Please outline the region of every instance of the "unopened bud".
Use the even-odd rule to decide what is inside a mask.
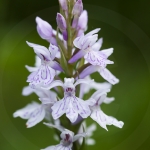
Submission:
[[[83,5],[82,0],[78,0],[75,4],[73,8],[73,13],[72,11],[73,15],[75,15],[80,16],[83,10]]]
[[[88,15],[86,10],[84,10],[80,16],[78,22],[78,28],[81,29],[86,30],[87,26],[88,19]]]
[[[51,25],[47,22],[38,17],[36,17],[37,29],[37,31],[41,38],[44,39],[49,40],[52,36],[52,29]]]
[[[61,31],[66,30],[66,26],[67,28],[65,18],[59,13],[57,13],[57,17],[56,18],[57,24],[58,26]]]
[[[59,0],[60,5],[62,9],[62,10],[67,11],[68,10],[67,1],[68,0]]]
[[[67,27],[65,18],[59,13],[57,13],[57,17],[56,18],[57,24],[59,28],[63,35],[64,40],[67,40],[67,33],[66,29]]]

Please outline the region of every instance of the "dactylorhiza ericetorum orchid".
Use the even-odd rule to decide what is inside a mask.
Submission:
[[[64,81],[65,79],[64,83],[58,80],[57,82],[57,80],[52,83],[50,87],[47,87],[50,89],[56,86],[62,86],[64,90],[64,98],[54,104],[51,109],[52,109],[52,115],[54,119],[58,119],[60,117],[65,113],[66,113],[66,117],[73,123],[77,120],[79,114],[82,118],[87,118],[90,114],[91,112],[89,106],[93,104],[95,102],[91,101],[85,101],[75,96],[75,87],[80,84],[82,83],[86,84],[90,84],[90,79],[89,81],[84,79],[81,79],[77,80],[74,84],[74,78],[65,78]]]
[[[34,49],[34,51],[36,54],[41,60],[41,65],[38,69],[38,70],[31,73],[28,77],[27,83],[28,82],[30,82],[30,86],[34,88],[37,86],[39,86],[43,87],[49,85],[53,80],[55,76],[56,72],[55,70],[63,71],[60,65],[55,61],[54,60],[55,57],[58,52],[59,52],[57,47],[51,44],[48,50],[46,47],[39,45],[27,42],[28,45]]]
[[[112,97],[107,97],[107,93],[111,91],[112,85],[119,83],[119,80],[106,68],[108,64],[113,64],[113,61],[108,60],[108,57],[112,54],[114,49],[112,48],[101,50],[103,39],[98,37],[99,27],[87,33],[85,33],[88,29],[88,14],[87,10],[84,10],[82,0],[59,0],[60,10],[56,15],[57,30],[54,30],[52,26],[46,21],[38,17],[35,18],[37,31],[40,37],[48,42],[49,46],[48,48],[40,45],[27,42],[28,46],[34,49],[36,59],[35,66],[32,67],[27,65],[25,66],[30,73],[27,79],[29,85],[24,87],[22,91],[22,96],[28,96],[35,93],[38,97],[21,109],[14,112],[13,116],[27,120],[26,124],[27,128],[33,127],[45,119],[48,123],[43,123],[48,126],[60,130],[55,132],[54,136],[50,136],[60,141],[58,145],[52,145],[42,150],[85,150],[87,145],[93,145],[97,143],[94,137],[95,137],[93,131],[98,130],[100,126],[108,131],[107,125],[113,125],[119,128],[123,127],[124,123],[111,116],[106,115],[102,110],[103,109],[101,105],[105,104],[109,104],[116,98]],[[96,79],[94,80],[91,75],[98,71],[102,78],[108,81],[100,83],[100,81]],[[88,127],[86,127],[86,122],[89,118]]]
[[[88,75],[96,71],[98,71],[102,77],[112,84],[115,84],[119,82],[119,81],[115,76],[111,74],[109,70],[106,68],[107,64],[113,64],[114,62],[107,59],[113,52],[113,48],[111,48],[99,51],[102,45],[102,38],[98,40],[98,34],[95,33],[98,33],[100,29],[99,28],[92,31],[85,35],[83,34],[79,37],[76,38],[73,43],[74,43],[75,47],[77,47],[79,50],[79,52],[74,55],[69,61],[69,63],[71,63],[75,62],[79,59],[83,57],[86,58],[84,59],[92,65],[87,68],[81,73],[80,77],[83,78]]]
[[[38,102],[33,102],[29,104],[23,108],[16,111],[13,115],[15,117],[20,117],[20,118],[28,120],[26,124],[27,128],[33,127],[34,126],[38,123],[42,121],[44,118],[49,120],[51,119],[46,117],[50,117],[51,113],[51,106],[57,101],[56,96],[56,94],[54,92],[45,90],[43,89],[33,89],[28,86],[24,88],[22,94],[25,96],[29,95],[34,92],[35,92],[38,97],[40,97],[39,99],[41,103],[42,104],[36,103]]]

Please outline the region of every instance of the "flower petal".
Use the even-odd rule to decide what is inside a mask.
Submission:
[[[94,108],[96,109],[92,112],[91,117],[92,119],[96,121],[99,125],[108,131],[107,127],[105,126],[108,125],[113,125],[119,128],[122,128],[124,124],[122,121],[119,121],[113,117],[109,116],[106,115],[106,113],[105,115],[103,111],[98,108]]]
[[[81,49],[82,45],[82,41],[84,37],[84,34],[80,35],[82,36],[76,38],[73,42],[74,46],[78,48],[79,49]]]
[[[27,87],[24,87],[22,91],[22,95],[27,96],[33,93],[34,92],[34,88],[33,90],[30,86],[25,86]]]
[[[103,95],[107,95],[107,92],[110,92],[110,89],[100,89],[95,92],[93,93],[94,94],[90,97],[97,100],[97,97],[99,97]]]
[[[39,85],[42,87],[46,87],[47,86],[53,81],[55,74],[55,70],[48,66],[49,65],[44,65],[44,63],[38,70],[38,71],[31,73],[28,78],[27,82],[30,82],[30,86],[33,88],[34,88]]]
[[[114,85],[115,83],[116,85],[119,81],[119,79],[118,79],[106,68],[102,69],[99,71],[99,72],[102,77],[109,82]]]
[[[105,54],[107,57],[108,58],[113,52],[113,48],[108,48],[110,49],[101,50],[101,52]]]
[[[57,86],[59,86],[63,87],[64,85],[62,81],[60,80],[56,80],[52,82],[49,86],[43,88],[46,89],[51,89]]]
[[[99,32],[100,30],[100,28],[97,28],[91,31],[84,36],[87,36],[85,37],[90,36],[94,34]]]
[[[51,60],[50,55],[50,53],[46,47],[42,46],[37,44],[31,43],[27,41],[26,43],[31,47],[35,50],[34,51],[41,60],[45,60],[50,61]]]
[[[52,60],[57,56],[55,55],[59,52],[58,47],[54,46],[56,45],[50,44],[50,47],[49,48],[51,60]]]
[[[35,56],[35,67],[40,67],[41,63],[41,59],[39,57]]]
[[[38,68],[36,67],[31,67],[27,65],[25,65],[25,67],[29,72],[33,72],[38,70]]]
[[[103,102],[103,103],[108,104],[109,104],[116,99],[113,97],[110,98],[106,97]]]
[[[77,86],[79,84],[90,84],[95,81],[93,80],[95,79],[90,80],[86,79],[79,79],[75,82],[74,86]]]
[[[106,67],[106,58],[103,53],[102,53],[99,51],[89,51],[84,57],[89,63],[93,65],[97,65],[104,68]]]
[[[88,49],[89,47],[93,46],[93,45],[97,40],[98,39],[98,35],[96,33],[95,35],[89,36],[83,38],[82,45],[81,49],[84,50]]]
[[[108,120],[108,116],[103,113],[98,107],[97,109],[95,109],[92,113],[90,117],[100,125],[100,126],[108,131],[107,127],[106,126],[108,121],[106,120]]]
[[[82,118],[87,118],[91,113],[91,111],[89,107],[88,103],[87,103],[83,100],[76,97],[74,97],[74,101],[73,102],[75,110],[77,111]]]
[[[41,107],[35,109],[32,113],[29,119],[26,124],[27,125],[27,129],[28,128],[35,126],[35,125],[43,120],[45,116],[45,110],[41,104]]]
[[[67,100],[68,105],[67,103],[66,117],[73,123],[77,120],[78,116],[78,112],[76,110],[73,105],[72,97],[68,97],[68,102]]]
[[[52,110],[52,115],[55,120],[62,116],[66,111],[67,107],[67,103],[68,104],[65,98],[61,100],[56,102],[51,108]]]
[[[100,50],[101,46],[102,48],[103,38],[101,38],[92,46],[92,50],[96,51]]]
[[[33,103],[27,105],[23,108],[16,111],[13,115],[13,117],[16,117],[14,118],[19,117],[23,119],[29,119],[33,111],[41,105],[35,102],[31,102]]]

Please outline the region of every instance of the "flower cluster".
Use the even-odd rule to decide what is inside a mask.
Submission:
[[[39,17],[36,17],[37,31],[41,38],[49,42],[49,47],[47,47],[27,42],[28,46],[32,48],[36,55],[36,62],[34,67],[26,66],[26,67],[30,74],[27,79],[29,86],[23,88],[22,95],[27,96],[34,92],[39,98],[39,102],[33,102],[21,109],[16,111],[13,115],[15,117],[20,117],[27,120],[26,124],[27,128],[33,127],[44,119],[45,119],[50,123],[45,123],[47,126],[55,128],[61,132],[60,137],[61,140],[59,145],[54,146],[50,146],[43,150],[56,150],[60,149],[69,150],[73,149],[76,150],[80,148],[82,144],[95,144],[94,140],[90,138],[96,128],[94,124],[91,127],[91,133],[88,133],[88,129],[85,124],[85,119],[89,117],[98,123],[103,128],[107,130],[107,125],[113,125],[119,128],[122,128],[124,123],[111,116],[107,116],[101,109],[100,107],[103,103],[108,104],[112,102],[115,98],[108,98],[107,95],[113,85],[118,83],[120,81],[106,68],[108,64],[113,64],[113,61],[108,60],[108,58],[113,52],[113,48],[109,48],[104,50],[100,50],[102,46],[103,40],[102,38],[98,39],[98,33],[100,28],[95,29],[85,34],[84,33],[87,29],[88,15],[86,10],[83,10],[83,5],[82,0],[59,0],[60,8],[60,13],[57,13],[56,19],[57,25],[57,31],[54,30],[50,24]],[[101,77],[108,81],[103,83],[98,83],[91,79],[90,75],[98,70]],[[87,142],[82,142],[81,137],[87,137]],[[90,95],[92,89],[96,91]],[[55,137],[59,137],[56,133]]]

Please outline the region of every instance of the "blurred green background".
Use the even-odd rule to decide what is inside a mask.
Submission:
[[[125,125],[121,130],[112,126],[108,127],[108,132],[97,125],[97,130],[92,137],[96,139],[96,145],[87,147],[88,149],[99,150],[150,150],[150,107],[149,103],[150,99],[150,21],[150,0],[131,0],[133,1],[115,0],[111,1],[105,0],[83,0],[84,8],[88,10],[89,16],[89,20],[88,31],[98,27],[102,28],[99,34],[99,37],[103,37],[104,41],[103,48],[114,47],[114,52],[110,59],[114,61],[115,65],[109,65],[108,67],[112,73],[120,79],[120,83],[114,86],[108,96],[115,96],[115,101],[108,105],[102,104],[102,110],[107,114],[113,116],[119,120],[124,121]],[[25,125],[26,121],[19,118],[15,119],[12,116],[14,111],[23,107],[28,103],[38,98],[33,94],[25,98],[21,94],[23,87],[27,85],[26,80],[29,73],[24,66],[27,64],[33,67],[35,59],[34,54],[32,49],[28,47],[25,41],[41,44],[48,46],[48,43],[39,37],[36,31],[35,17],[38,16],[47,21],[52,25],[55,30],[56,24],[55,17],[59,9],[57,0],[37,0],[39,1],[31,0],[22,1],[16,0],[0,0],[0,150],[37,150],[58,143],[53,140],[53,130],[46,127],[41,123],[30,129],[27,129]],[[97,73],[92,76],[97,81],[104,81]],[[87,123],[93,122],[90,118]]]

